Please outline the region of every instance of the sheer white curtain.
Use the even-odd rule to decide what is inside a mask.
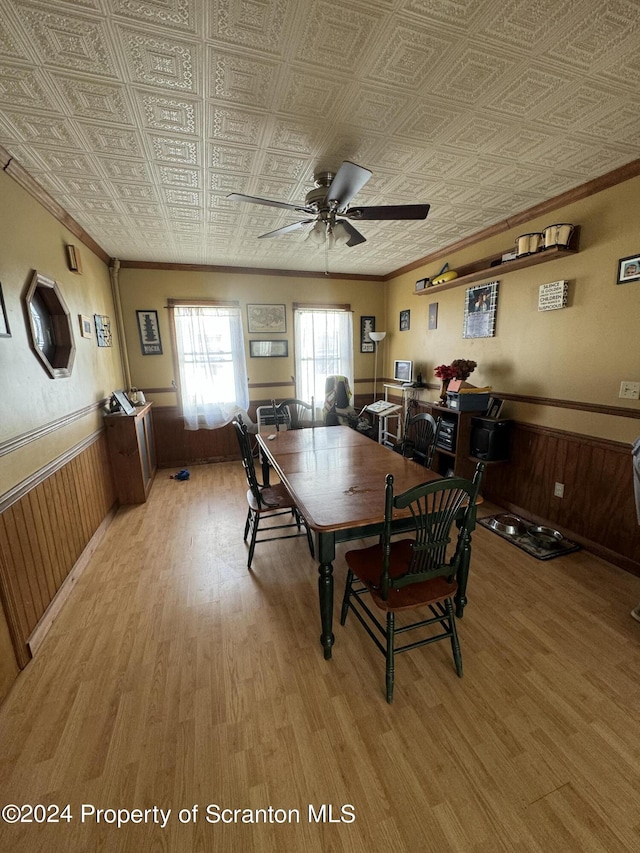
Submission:
[[[302,308],[294,310],[295,364],[296,396],[300,399],[310,402],[312,395],[316,402],[325,400],[325,378],[330,375],[346,375],[353,390],[353,312],[344,310],[308,309]]]
[[[249,405],[249,395],[244,343],[240,309],[235,307],[219,307],[193,304],[173,306],[182,411],[186,428],[191,430],[218,428],[230,423],[238,409],[246,411]]]

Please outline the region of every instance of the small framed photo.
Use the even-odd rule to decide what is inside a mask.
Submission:
[[[400,312],[399,329],[401,331],[406,331],[410,329],[410,310],[404,310]]]
[[[248,331],[250,334],[273,333],[286,333],[286,306],[283,304],[247,304],[247,311]]]
[[[430,303],[428,307],[428,330],[436,330],[438,323],[438,303]]]
[[[369,335],[370,332],[375,331],[375,316],[361,316],[361,331],[360,349],[361,353],[373,353],[375,350],[375,345]]]
[[[79,321],[81,336],[85,338],[92,338],[93,334],[92,327],[91,318],[87,316],[83,315],[79,315]]]
[[[136,310],[141,347],[142,355],[162,355],[163,353],[158,320],[158,314],[156,310]]]
[[[250,340],[250,357],[288,357],[288,340]]]
[[[11,333],[9,327],[6,309],[2,292],[2,288],[0,284],[0,337],[11,337]]]
[[[640,281],[640,255],[636,255],[620,259],[618,263],[617,278],[617,284],[621,284],[634,281]]]
[[[499,398],[490,396],[489,399],[486,413],[486,417],[498,419],[499,418],[504,404],[503,400]]]
[[[431,279],[425,278],[415,281],[415,291],[418,292],[423,291],[428,285]]]

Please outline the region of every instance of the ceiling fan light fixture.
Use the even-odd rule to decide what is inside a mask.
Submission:
[[[325,230],[325,226],[322,221],[318,220],[309,231],[306,238],[317,245],[322,246],[325,242],[326,237]]]
[[[341,246],[346,245],[351,238],[351,235],[341,220],[334,227],[332,232],[333,240],[336,246]]]

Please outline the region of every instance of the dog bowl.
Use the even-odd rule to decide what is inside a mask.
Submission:
[[[488,526],[494,530],[501,533],[514,536],[522,534],[526,532],[525,526],[521,519],[516,515],[504,514],[493,517],[488,523]]]
[[[532,526],[527,529],[528,536],[540,547],[547,548],[554,548],[559,546],[563,539],[563,535],[558,531],[552,528],[545,526]]]

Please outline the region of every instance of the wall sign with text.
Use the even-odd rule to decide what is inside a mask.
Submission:
[[[539,286],[538,306],[538,311],[544,311],[560,309],[567,306],[568,294],[568,281],[564,280],[553,282]]]
[[[158,322],[158,314],[156,310],[136,310],[141,344],[141,350],[143,355],[160,355],[163,353]]]

